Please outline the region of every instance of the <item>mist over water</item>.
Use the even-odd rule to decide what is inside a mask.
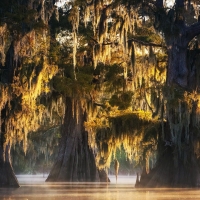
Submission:
[[[140,189],[134,188],[136,176],[119,176],[116,184],[115,176],[109,176],[111,183],[106,184],[94,183],[45,183],[46,176],[40,175],[21,175],[17,176],[21,187],[16,189],[12,188],[0,188],[0,200],[41,200],[92,200],[154,200],[180,200],[189,199],[193,200],[200,199],[200,189]]]

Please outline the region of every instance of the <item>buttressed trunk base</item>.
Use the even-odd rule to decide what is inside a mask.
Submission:
[[[12,187],[20,187],[17,179],[14,173],[13,169],[11,165],[10,158],[10,146],[8,143],[5,148],[5,153],[3,150],[2,146],[0,146],[0,187],[7,187],[5,188]]]
[[[191,153],[191,157],[188,163],[183,163],[183,158],[179,158],[175,164],[174,157],[174,148],[169,146],[164,148],[164,151],[162,155],[157,162],[156,166],[147,174],[145,170],[143,170],[143,172],[139,181],[137,181],[135,186],[139,188],[141,187],[144,188],[144,187],[149,188],[167,188],[165,187],[176,188],[197,187],[199,183],[198,182],[199,169],[197,163],[197,161],[194,154],[192,155]],[[184,151],[183,154],[184,156]]]
[[[92,182],[96,181],[97,182],[101,181],[96,165],[95,160],[94,154],[92,150],[88,144],[88,134],[84,127],[84,123],[87,117],[85,108],[83,104],[85,104],[80,100],[68,98],[66,100],[66,108],[65,115],[64,124],[62,128],[62,137],[60,143],[60,147],[57,159],[46,181],[53,181],[77,182]]]

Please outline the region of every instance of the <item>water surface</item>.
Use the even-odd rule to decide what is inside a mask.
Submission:
[[[11,189],[1,188],[0,191],[0,200],[50,200],[114,200],[173,200],[184,200],[189,199],[193,200],[200,199],[200,189],[138,189],[134,188],[135,178],[134,176],[119,176],[117,184],[114,177],[115,176],[110,176],[111,184],[89,183],[45,183],[46,178],[41,175],[22,175],[18,177],[21,187],[16,189],[9,188]]]

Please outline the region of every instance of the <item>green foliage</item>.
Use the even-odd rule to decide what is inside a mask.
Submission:
[[[86,6],[87,2],[86,4],[86,1],[78,0],[76,0],[73,2],[75,6],[80,6],[78,7]]]
[[[70,88],[72,84],[72,80],[68,78],[59,76],[55,76],[53,79],[53,86],[56,91],[63,94],[70,94],[71,92],[71,88]]]
[[[38,20],[40,21],[34,23],[32,27],[38,31],[43,31],[43,30],[48,28],[48,27],[42,20]]]
[[[85,25],[83,22],[80,22],[79,27],[79,34],[80,34],[84,37],[85,37],[87,41],[91,41],[92,43],[91,39],[92,40],[91,38],[93,38],[93,30],[92,23],[90,22],[88,22],[86,28]]]
[[[27,6],[20,4],[15,1],[13,1],[9,0],[10,3],[2,3],[2,6],[0,5],[1,10],[0,15],[0,17],[1,23],[5,23],[9,26],[6,26],[9,28],[10,32],[16,36],[23,33],[27,32],[36,27],[38,27],[38,22],[36,22],[37,11],[33,9],[27,9]],[[39,22],[40,26],[41,29],[41,22]]]
[[[69,11],[65,13],[63,13],[63,12],[60,8],[59,13],[59,22],[58,26],[59,26],[61,30],[72,30],[72,25],[70,21],[68,19],[70,12]]]
[[[57,19],[56,13],[54,12],[51,17],[49,23],[51,31],[51,33],[53,36],[54,38],[55,36],[55,34],[59,31],[57,30],[59,27],[59,21]]]
[[[141,129],[141,127],[149,123],[148,122],[148,121],[143,120],[138,117],[138,115],[133,113],[134,114],[128,114],[120,116],[118,116],[110,118],[110,120],[112,123],[116,128],[116,133],[117,135],[121,135],[123,133],[132,133],[133,131],[134,130]]]
[[[106,66],[104,73],[105,74],[106,88],[107,86],[106,90],[109,92],[114,92],[112,91],[116,92],[123,88],[124,83],[125,79],[124,81],[124,68],[122,66],[115,64],[114,65],[110,65]]]
[[[149,28],[144,26],[140,27],[139,27],[136,25],[135,24],[136,28],[136,33],[133,37],[138,40],[146,42],[162,43],[161,42],[161,37],[153,31],[151,27]]]
[[[106,77],[105,75],[106,80],[110,80],[108,81],[113,80],[118,76],[119,76],[123,75],[124,69],[123,71],[123,67],[117,64],[112,65],[106,67],[108,68],[107,70]]]
[[[142,0],[122,0],[122,3],[125,5],[129,4],[132,5],[137,6],[141,5],[141,3],[145,2]]]
[[[66,67],[65,70],[65,76],[63,77],[58,75],[53,78],[53,86],[55,90],[63,94],[64,95],[72,97],[75,96],[81,96],[88,95],[92,88],[93,88],[92,83],[92,74],[93,68],[90,66],[86,66],[78,68],[77,67],[76,80],[74,79],[73,68],[72,66],[68,65],[62,65]]]
[[[130,8],[130,6],[132,6],[139,7],[143,1],[141,0],[115,0],[113,3],[113,7],[116,7],[118,5],[122,5],[122,4]]]
[[[49,55],[50,63],[59,63],[61,59],[61,53],[60,51],[61,47],[60,45],[56,40],[52,39],[51,41]]]
[[[103,74],[106,72],[107,68],[107,66],[102,63],[98,63],[98,64],[95,70],[94,71],[94,75],[98,75]]]
[[[131,106],[133,92],[129,91],[121,93],[117,93],[113,95],[112,96],[110,100],[109,99],[109,104],[112,106],[118,106],[118,109],[121,110],[126,109]]]

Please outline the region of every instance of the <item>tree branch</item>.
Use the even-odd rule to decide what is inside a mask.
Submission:
[[[87,34],[86,35],[94,42],[96,43],[93,45],[100,45],[100,43],[98,43],[98,41],[92,37]],[[117,45],[120,43],[116,42],[109,42],[105,43],[101,43],[101,45],[112,45],[113,44]]]
[[[159,8],[163,8],[163,0],[156,0],[156,6],[159,10]]]
[[[142,45],[146,46],[150,46],[159,47],[166,48],[166,46],[162,44],[158,44],[150,42],[146,42],[133,38],[127,40],[129,41],[133,41]],[[101,45],[113,45],[111,44],[117,45],[120,43],[118,42],[108,42],[106,43],[102,43]],[[87,36],[96,43],[94,44],[96,45],[100,45],[95,39],[88,35]]]
[[[162,44],[157,44],[150,42],[145,42],[140,40],[134,39],[136,38],[132,38],[127,41],[133,41],[142,45],[146,46],[150,46],[159,47],[165,48],[167,47]]]
[[[183,8],[184,6],[184,0],[177,0],[175,1],[176,7],[177,8]]]
[[[95,102],[94,101],[94,105],[102,107],[104,107],[104,104],[99,103]]]
[[[98,41],[92,37],[87,34],[86,34],[91,40],[95,42],[96,46],[98,43]]]
[[[200,22],[198,22],[186,28],[186,39],[188,43],[196,36],[199,34],[200,34]]]

